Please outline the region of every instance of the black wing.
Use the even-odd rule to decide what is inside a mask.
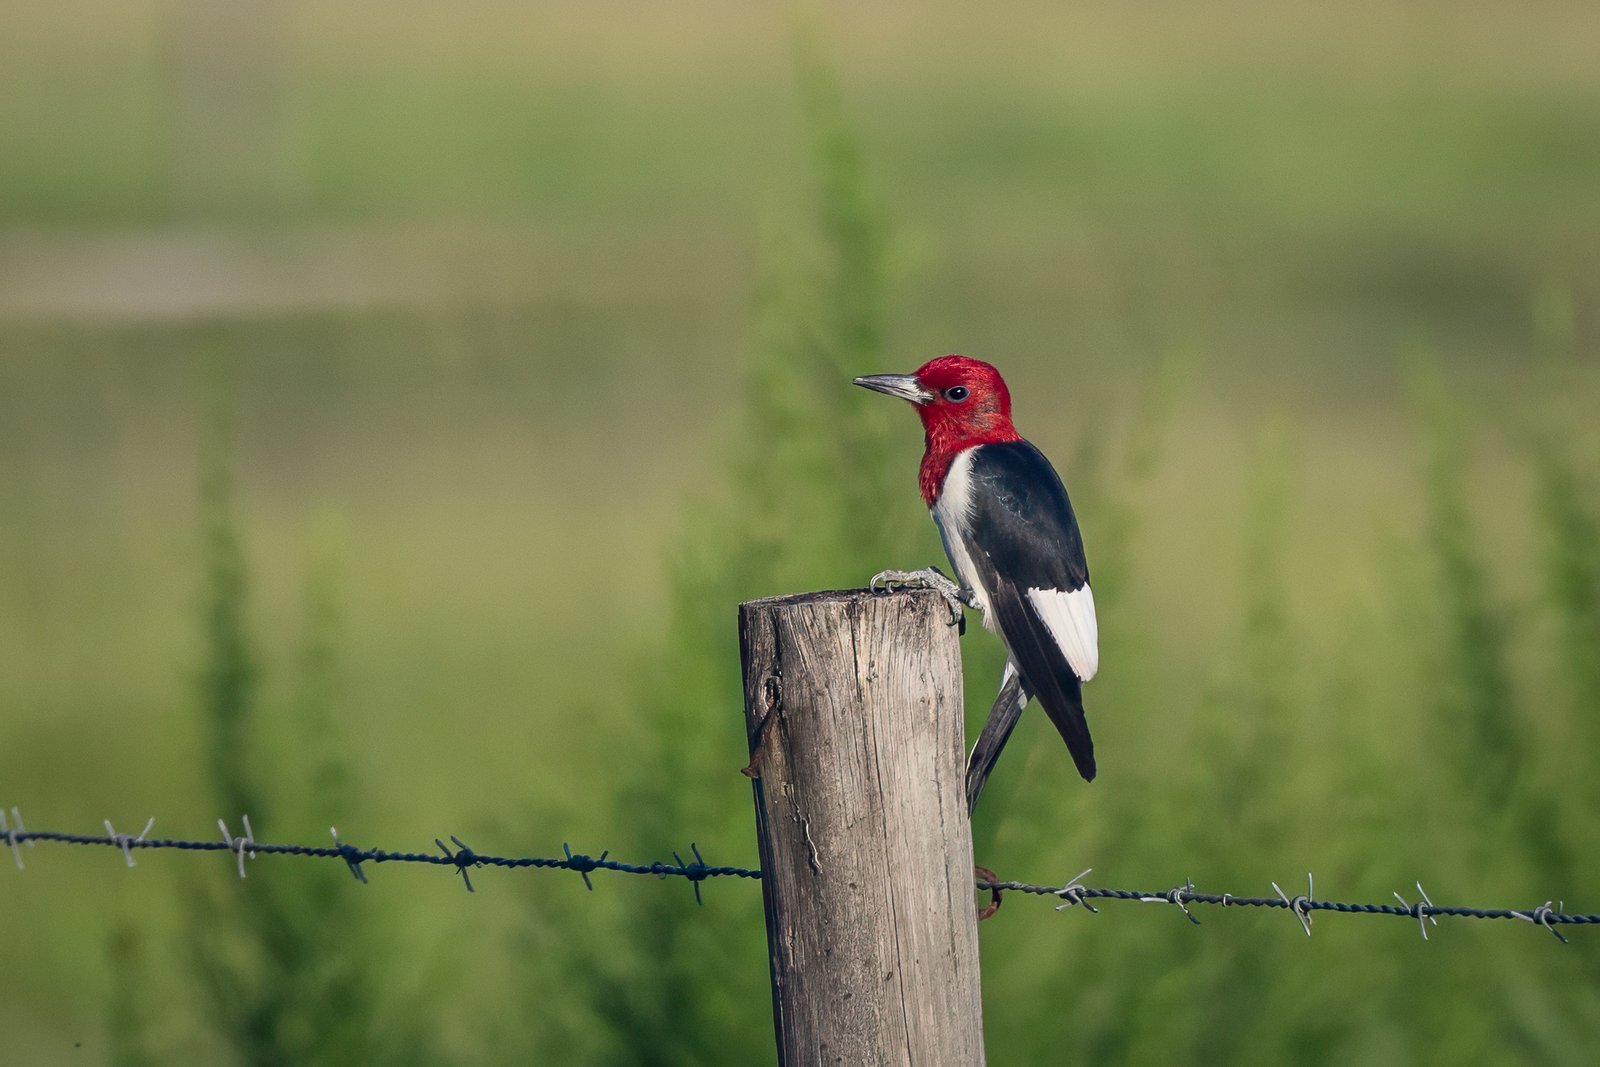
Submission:
[[[1083,709],[1080,677],[1029,595],[1029,590],[1079,591],[1089,584],[1089,573],[1078,524],[1064,486],[1046,458],[1031,443],[1020,441],[979,446],[970,471],[970,511],[964,527],[972,560],[987,591],[996,622],[1028,690],[1034,694],[1065,741],[1083,779],[1092,780],[1096,773],[1093,744]]]

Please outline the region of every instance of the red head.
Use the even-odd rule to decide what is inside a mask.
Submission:
[[[1009,392],[999,372],[986,362],[959,355],[946,355],[927,362],[912,375],[874,375],[854,379],[853,383],[913,402],[925,429],[926,448],[921,467],[920,480],[923,499],[931,506],[937,498],[953,457],[968,448],[980,444],[1021,440],[1011,421]]]

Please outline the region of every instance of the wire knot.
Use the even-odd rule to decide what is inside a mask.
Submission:
[[[134,845],[142,845],[155,820],[152,816],[137,836],[124,833],[117,833],[109,819],[103,820],[107,835],[107,841],[114,846],[120,847],[123,853],[128,867],[136,866],[132,851]]]
[[[1081,883],[1081,879],[1092,872],[1093,868],[1088,868],[1078,874],[1054,894],[1067,902],[1054,908],[1058,911],[1072,906],[1081,905],[1091,913],[1099,913],[1097,909],[1086,900],[1086,888]]]
[[[367,879],[361,865],[365,857],[360,850],[341,841],[338,836],[336,828],[330,826],[330,831],[336,852],[346,863],[353,877],[362,884],[367,884]]]
[[[696,844],[691,841],[691,850],[695,859],[694,864],[685,864],[681,857],[678,853],[674,852],[674,858],[678,865],[679,873],[684,877],[689,880],[693,888],[697,906],[703,906],[703,902],[699,883],[709,876],[709,870],[699,852]]]
[[[574,854],[565,841],[562,846],[566,861],[564,866],[580,874],[587,890],[592,891],[593,886],[588,873],[600,868],[609,854],[609,850],[603,851],[600,857],[596,858],[580,853]]]
[[[439,839],[435,839],[436,844],[443,852],[447,860],[454,865],[461,876],[468,893],[475,892],[468,873],[470,867],[480,865],[484,862],[463,842],[453,834],[450,839],[457,847],[455,853]]]
[[[244,835],[238,838],[232,837],[223,819],[218,818],[218,825],[226,845],[236,854],[238,873],[242,880],[245,876],[245,860],[247,855],[253,860],[256,855],[254,838],[249,816],[246,814],[242,816]]]
[[[1393,892],[1394,898],[1418,920],[1422,939],[1427,941],[1429,937],[1427,928],[1429,923],[1437,927],[1437,919],[1429,912],[1434,906],[1419,881],[1415,883],[1421,898],[1413,908],[1397,891]]]
[[[1569,943],[1567,938],[1552,924],[1552,916],[1556,913],[1552,907],[1552,901],[1548,900],[1529,913],[1519,912],[1512,912],[1515,916],[1543,927],[1548,930],[1563,944]]]
[[[1307,936],[1311,935],[1314,886],[1312,872],[1307,872],[1308,888],[1307,894],[1289,898],[1275,881],[1270,884],[1280,898],[1300,922]]]
[[[14,825],[8,824],[5,813],[0,810],[0,837],[4,838],[13,855],[17,868],[22,871],[25,867],[19,847],[19,835],[22,843],[34,848],[34,841],[29,837],[17,806],[12,806],[11,811],[11,821]]]
[[[1200,925],[1200,921],[1190,912],[1183,898],[1186,894],[1192,895],[1195,889],[1192,879],[1186,878],[1186,882],[1182,885],[1173,888],[1168,894],[1166,898],[1168,902],[1178,907],[1193,925]]]

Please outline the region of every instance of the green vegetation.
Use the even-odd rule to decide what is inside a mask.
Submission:
[[[1013,382],[1019,425],[1058,462],[1081,515],[1102,614],[1103,672],[1087,692],[1103,775],[1082,786],[1043,716],[1025,716],[975,823],[978,859],[1004,876],[1052,882],[1092,865],[1107,884],[1261,892],[1315,870],[1319,893],[1380,901],[1420,879],[1435,902],[1600,905],[1584,895],[1600,875],[1600,465],[1592,250],[1600,241],[1600,78],[1588,53],[1595,15],[1538,3],[1465,17],[1417,4],[1403,21],[1237,6],[1143,18],[1108,4],[980,22],[962,5],[932,5],[914,24],[843,10],[794,60],[791,28],[752,8],[601,16],[502,11],[481,23],[395,9],[384,20],[316,4],[248,28],[182,16],[187,5],[118,7],[94,25],[44,7],[16,14],[0,51],[0,801],[40,827],[142,826],[192,836],[248,811],[261,838],[418,848],[453,832],[480,850],[664,858],[696,842],[710,862],[755,862],[733,622],[740,598],[860,583],[877,568],[941,561],[914,488],[915,418],[847,382],[955,349],[994,359]],[[361,887],[338,865],[203,858],[36,850],[24,874],[1,870],[0,1025],[16,1062],[761,1062],[771,1029],[759,892],[744,882],[689,887],[624,876],[483,872],[472,898],[444,871],[374,867]],[[1120,907],[1094,915],[1015,900],[982,929],[989,1056],[998,1062],[1588,1062],[1600,1035],[1600,952],[1582,930],[1567,949],[1527,926],[1443,923],[1425,945],[1411,922],[1319,916],[1310,942],[1286,915]],[[997,642],[974,627],[965,639],[970,727],[986,711],[1002,664]]]
[[[242,1064],[336,1064],[427,1060],[424,1031],[416,1024],[379,1026],[380,970],[374,962],[383,955],[341,870],[319,864],[292,878],[234,878],[220,868],[187,880],[183,899],[184,937],[159,962],[164,969],[189,972],[185,988],[220,1048],[206,1052]],[[337,645],[338,606],[332,557],[315,559],[306,587],[304,635],[298,658],[299,678],[286,715],[263,715],[261,665],[248,632],[249,576],[234,506],[232,429],[225,384],[219,384],[201,484],[204,648],[198,691],[206,736],[205,760],[217,808],[252,816],[255,825],[314,825],[319,819],[355,816],[353,784],[336,718],[341,686]],[[126,928],[113,935],[116,989],[109,1018],[115,1060],[129,1065],[193,1057],[189,1038],[182,1051],[162,1046],[166,1039],[144,986],[155,963],[138,932]],[[246,833],[242,817],[227,818],[234,835]]]

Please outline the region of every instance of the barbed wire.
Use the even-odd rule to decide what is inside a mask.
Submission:
[[[608,850],[596,856],[573,852],[565,842],[561,857],[509,857],[476,852],[453,834],[449,838],[455,849],[435,838],[439,852],[410,852],[358,847],[341,840],[336,828],[330,827],[331,847],[256,841],[247,815],[243,818],[244,836],[234,837],[223,819],[217,820],[221,839],[193,840],[148,837],[155,821],[152,817],[138,835],[117,832],[110,820],[104,820],[105,835],[26,830],[17,807],[10,808],[10,821],[0,810],[0,839],[9,847],[19,870],[24,868],[21,847],[45,843],[85,846],[113,847],[121,850],[128,866],[135,866],[135,850],[167,849],[194,852],[226,852],[236,856],[239,875],[245,877],[245,860],[260,855],[279,855],[321,859],[334,858],[344,861],[358,882],[368,882],[362,864],[402,863],[452,867],[460,874],[468,892],[474,891],[469,870],[482,867],[556,869],[579,873],[588,889],[594,889],[589,874],[598,871],[685,878],[693,885],[697,902],[701,902],[699,882],[718,877],[760,879],[760,870],[707,864],[694,843],[689,844],[693,862],[686,862],[674,851],[674,863],[657,862],[639,864],[610,859]]]
[[[1080,882],[1093,868],[1087,869],[1061,886],[981,879],[976,884],[980,890],[1058,897],[1064,901],[1056,910],[1080,906],[1092,913],[1098,912],[1090,900],[1108,900],[1166,904],[1178,907],[1193,925],[1200,925],[1200,920],[1190,912],[1189,905],[1282,909],[1290,911],[1310,937],[1313,912],[1330,911],[1344,914],[1385,915],[1411,918],[1418,922],[1424,941],[1428,939],[1428,925],[1437,926],[1438,917],[1525,921],[1549,930],[1563,944],[1568,940],[1556,927],[1563,925],[1600,925],[1600,914],[1574,914],[1565,912],[1564,900],[1557,907],[1552,899],[1529,909],[1489,908],[1434,904],[1419,882],[1415,885],[1420,898],[1411,905],[1397,891],[1393,894],[1399,904],[1354,903],[1315,899],[1312,873],[1307,874],[1307,893],[1291,897],[1275,882],[1270,883],[1277,896],[1263,897],[1198,892],[1191,880],[1169,890],[1157,892],[1088,887]]]
[[[152,838],[153,817],[137,835],[116,831],[110,820],[104,820],[104,835],[26,829],[17,807],[0,812],[0,841],[11,850],[17,869],[25,869],[22,848],[45,843],[120,849],[128,867],[136,866],[134,852],[153,849],[192,852],[226,852],[236,857],[238,876],[246,877],[246,861],[262,854],[342,860],[358,882],[368,882],[362,864],[402,863],[449,867],[459,873],[468,892],[475,891],[468,871],[479,868],[566,870],[580,874],[587,889],[593,889],[590,873],[600,871],[687,879],[693,887],[697,903],[703,903],[699,884],[708,879],[723,877],[760,880],[760,869],[706,864],[696,844],[691,843],[692,863],[672,852],[674,862],[631,863],[609,858],[609,849],[596,856],[573,852],[565,842],[560,857],[510,857],[476,852],[453,834],[449,839],[454,848],[435,837],[438,852],[410,852],[358,847],[340,839],[336,828],[330,828],[331,845],[317,846],[256,841],[248,815],[242,819],[243,836],[233,836],[224,820],[218,819],[219,840]],[[1418,901],[1411,905],[1396,891],[1397,904],[1352,903],[1315,898],[1313,876],[1308,872],[1306,894],[1291,896],[1273,881],[1274,897],[1199,892],[1191,879],[1169,890],[1151,892],[1086,886],[1081,881],[1094,870],[1089,867],[1063,885],[1000,880],[984,869],[975,879],[975,889],[992,893],[994,902],[985,912],[993,915],[1004,892],[1059,898],[1058,911],[1076,907],[1098,914],[1091,900],[1166,904],[1177,907],[1193,925],[1201,925],[1190,905],[1289,910],[1309,937],[1315,912],[1406,917],[1417,921],[1424,941],[1440,917],[1524,921],[1547,929],[1564,944],[1568,940],[1557,927],[1565,925],[1600,925],[1600,914],[1566,913],[1564,904],[1548,900],[1534,908],[1516,909],[1434,904],[1418,881]]]

